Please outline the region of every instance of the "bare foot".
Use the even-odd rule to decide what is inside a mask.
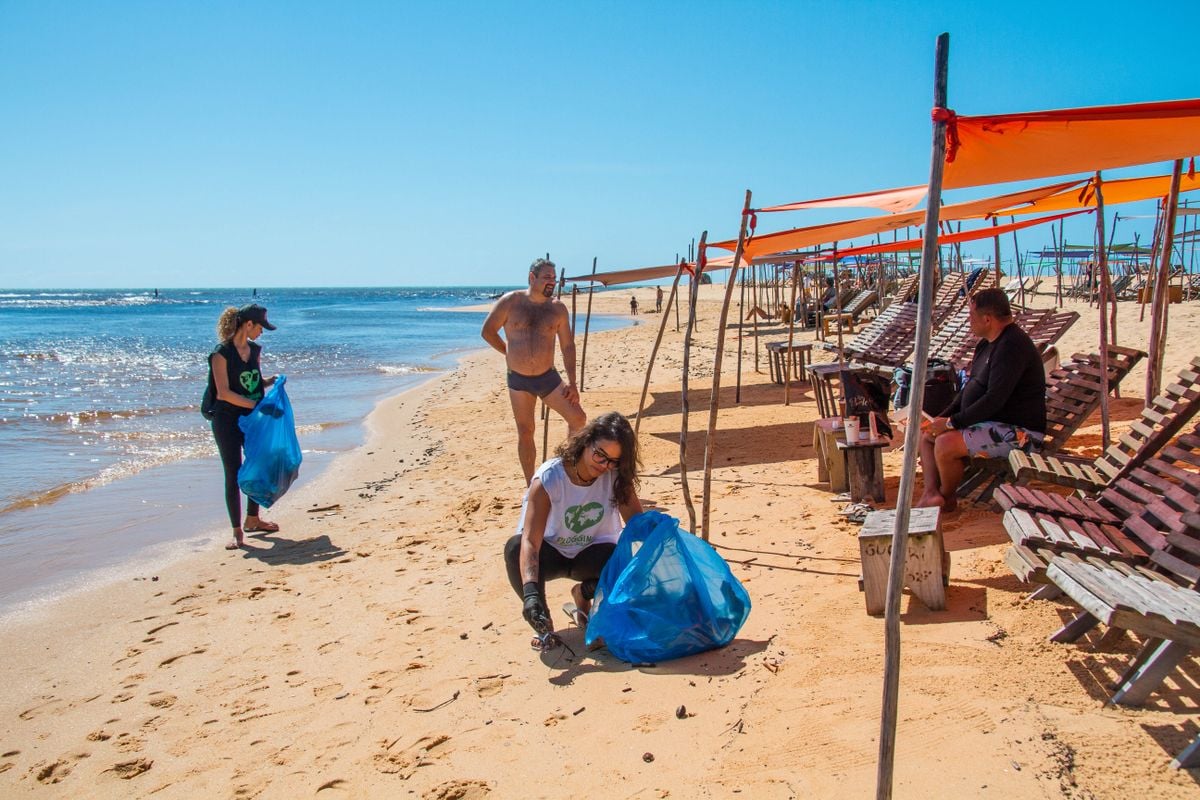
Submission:
[[[244,544],[243,536],[241,530],[235,530],[234,535],[234,540],[225,545],[225,550],[236,550],[241,548]]]
[[[926,492],[914,503],[914,507],[922,508],[925,507],[945,507],[946,503],[945,498],[938,492]]]

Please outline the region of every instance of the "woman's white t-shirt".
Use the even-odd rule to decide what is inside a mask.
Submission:
[[[614,543],[618,540],[623,524],[617,504],[613,500],[614,471],[608,469],[589,486],[579,486],[571,482],[560,458],[556,457],[545,462],[535,471],[534,478],[539,480],[550,498],[550,510],[543,539],[566,557],[572,558],[585,548],[596,543]],[[523,533],[528,504],[528,490],[523,501],[517,528],[517,534]]]

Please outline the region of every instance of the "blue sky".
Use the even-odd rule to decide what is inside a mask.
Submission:
[[[1191,23],[1181,3],[968,3],[910,2],[675,3],[135,2],[0,2],[0,287],[79,287],[511,284],[522,282],[530,260],[547,252],[571,274],[588,271],[595,256],[602,270],[668,262],[705,228],[713,239],[735,236],[744,189],[761,205],[919,183],[928,175],[934,41],[941,31],[951,32],[950,106],[974,114],[1193,97],[1197,91],[1186,57],[1155,34]],[[810,212],[759,218],[762,231],[825,222],[832,216]],[[1152,220],[1121,222],[1117,239],[1149,238]],[[1089,222],[1068,221],[1067,241],[1090,241]],[[1021,233],[1022,249],[1051,242],[1048,229]],[[1158,174],[1170,166],[1159,164],[1118,174]],[[996,188],[951,197],[1000,193]]]

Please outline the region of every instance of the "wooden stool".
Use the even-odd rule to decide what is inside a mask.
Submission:
[[[844,431],[833,427],[835,423],[840,424],[840,417],[830,417],[814,421],[813,438],[813,446],[815,451],[819,482],[829,481],[831,492],[838,493],[846,491],[848,487],[845,455],[837,447],[838,436],[844,437]]]
[[[830,326],[832,322],[837,322],[838,328],[850,333],[854,333],[854,319],[853,314],[846,312],[841,313],[831,312],[822,313],[822,320],[823,338],[828,339],[831,335]]]
[[[784,385],[787,374],[788,359],[790,358],[792,380],[797,382],[806,381],[806,370],[809,354],[812,348],[812,343],[794,343],[789,350],[786,341],[768,342],[766,346],[771,379],[777,384]]]
[[[882,448],[890,444],[890,440],[882,437],[874,439],[867,438],[852,442],[846,441],[844,429],[835,445],[843,455],[846,466],[847,483],[852,502],[858,502],[864,499],[872,499],[878,502],[885,502],[884,477],[882,458]]]
[[[911,508],[908,526],[904,583],[931,611],[943,610],[945,606],[945,585],[949,569],[948,557],[944,550],[940,521],[940,508]],[[892,549],[892,538],[896,512],[892,510],[869,512],[859,535],[860,554],[862,569],[862,587],[865,597],[867,614],[878,615],[884,612]]]

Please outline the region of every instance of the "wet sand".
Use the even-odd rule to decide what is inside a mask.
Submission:
[[[883,666],[883,623],[863,610],[856,533],[816,477],[810,436],[816,409],[807,386],[793,387],[792,405],[754,364],[753,338],[746,335],[741,404],[733,404],[736,351],[726,351],[712,491],[712,539],[751,593],[755,609],[734,643],[720,651],[633,669],[602,651],[586,652],[578,629],[562,631],[576,654],[537,655],[504,574],[499,553],[516,520],[522,489],[500,357],[490,351],[467,357],[453,373],[381,403],[368,420],[367,441],[275,507],[280,534],[251,537],[248,551],[231,553],[213,547],[158,572],[66,599],[1,630],[0,795],[7,797],[562,797],[616,794],[623,797],[862,797],[874,792]],[[1196,732],[1196,663],[1187,662],[1187,681],[1137,710],[1105,708],[1106,687],[1136,650],[1132,639],[1059,646],[1045,640],[1073,612],[1068,602],[1035,601],[1002,563],[1006,537],[997,513],[969,506],[942,525],[953,560],[946,611],[931,612],[908,593],[902,601],[903,654],[895,784],[897,796],[1096,797],[1194,797],[1197,780],[1166,765]],[[671,316],[641,428],[643,497],[686,521],[679,476],[681,336]],[[659,316],[644,313],[635,327],[589,336],[584,402],[586,410],[634,412]],[[698,497],[720,286],[704,287],[700,324],[694,337],[688,449],[691,491]],[[1173,306],[1166,375],[1190,359],[1200,334],[1200,303]],[[1080,304],[1081,319],[1059,345],[1064,354],[1096,348],[1096,312]],[[1140,407],[1144,366],[1126,379],[1113,418],[1126,425]],[[1146,347],[1135,304],[1121,304],[1121,344]],[[598,294],[593,310],[625,313],[630,291]],[[894,505],[902,453],[885,454],[889,506]],[[1093,419],[1075,439],[1082,452],[1099,452],[1099,422]],[[561,580],[548,588],[556,615],[571,585]],[[637,290],[642,310],[653,308],[653,289]],[[549,428],[552,443],[566,431],[556,418]]]

